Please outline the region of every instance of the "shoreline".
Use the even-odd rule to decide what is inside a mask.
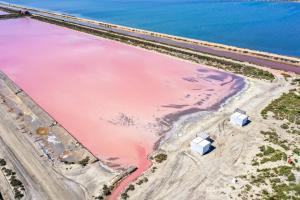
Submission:
[[[154,165],[155,164],[152,159],[150,159],[152,156],[158,154],[161,150],[160,148],[171,138],[178,126],[181,126],[188,121],[195,118],[199,121],[202,118],[213,113],[215,113],[222,109],[232,101],[236,98],[245,93],[249,88],[249,83],[246,79],[246,78],[234,75],[238,78],[241,78],[243,82],[243,87],[225,97],[220,103],[217,103],[209,108],[188,113],[186,113],[176,117],[176,119],[172,120],[170,123],[170,129],[162,134],[162,136],[154,143],[154,147],[152,152],[147,155],[147,158],[150,163],[150,165],[138,176],[133,179],[127,184],[127,186],[122,189],[120,193],[118,190],[119,195],[117,199],[120,199],[120,195],[125,192],[130,184],[128,184],[130,183],[134,183],[135,182],[142,176],[150,170]],[[119,183],[123,181],[127,178],[131,176],[131,174],[127,175],[129,176],[124,177],[124,179],[119,181]],[[107,199],[115,199],[113,198],[107,197],[109,198]],[[225,73],[229,73],[227,72],[225,71]],[[118,185],[116,185],[117,189]]]
[[[0,2],[0,9],[7,9],[7,11],[15,12],[21,9],[32,12],[33,17],[43,21],[44,20],[51,22],[59,23],[59,25],[68,27],[73,26],[84,28],[90,30],[105,31],[112,34],[117,34],[149,42],[152,42],[157,45],[167,45],[170,47],[177,47],[183,50],[188,50],[196,53],[200,53],[211,56],[216,56],[225,59],[229,59],[233,61],[239,61],[251,64],[255,64],[260,66],[290,71],[293,71],[299,74],[300,72],[300,58],[288,56],[284,56],[276,54],[246,49],[215,43],[198,40],[175,36],[143,30],[108,23],[100,22],[93,20],[85,19],[64,14],[55,13],[32,8],[27,8],[22,6],[14,5],[9,6],[9,5]]]
[[[241,96],[245,94],[250,88],[250,82],[245,79],[247,78],[243,78],[244,84],[243,88],[239,90],[233,94],[229,95],[219,104],[217,109],[208,109],[194,112],[182,115],[178,119],[173,121],[172,123],[172,127],[169,131],[165,132],[163,136],[157,141],[157,148],[152,151],[148,156],[147,158],[150,162],[151,163],[149,167],[141,173],[138,177],[131,181],[132,184],[136,183],[138,179],[150,173],[153,168],[153,167],[157,165],[157,163],[150,158],[164,151],[161,147],[168,143],[168,142],[176,133],[179,128],[177,127],[181,127],[188,123],[191,123],[195,121],[200,121],[206,117],[215,114],[223,109]],[[120,195],[128,190],[129,183],[128,185],[127,183],[127,187],[124,188],[117,199],[121,199]],[[177,132],[177,136],[179,136],[178,134]]]
[[[259,112],[261,108],[275,97],[290,88],[283,87],[288,84],[283,84],[284,78],[275,79],[276,86],[262,81],[252,80],[247,81],[247,85],[243,91],[227,101],[217,112],[211,113],[205,113],[201,116],[186,120],[186,123],[180,123],[173,131],[172,137],[162,145],[160,151],[168,155],[167,161],[161,164],[157,164],[151,169],[146,172],[139,180],[146,178],[150,181],[142,185],[138,185],[138,181],[134,183],[135,190],[128,193],[131,200],[140,199],[163,199],[164,195],[168,195],[169,198],[178,200],[188,196],[192,199],[200,199],[204,198],[213,199],[218,199],[215,197],[222,197],[222,199],[233,199],[228,196],[232,194],[229,186],[232,179],[240,169],[247,167],[244,162],[248,155],[248,151],[258,153],[252,148],[253,140],[257,139],[256,132],[264,122],[260,120]],[[217,147],[207,155],[201,156],[190,151],[189,142],[199,131],[208,133],[214,141],[213,146]],[[245,109],[253,122],[243,128],[232,126],[229,122],[230,115],[237,106]],[[267,96],[263,95],[266,89],[272,93]],[[223,191],[226,189],[227,193],[220,194],[220,190]],[[254,105],[248,103],[249,98],[252,100]],[[182,187],[182,191],[177,189]],[[203,192],[208,194],[202,195]],[[172,187],[169,183],[173,183]]]
[[[209,47],[219,48],[246,54],[251,54],[272,59],[272,58],[276,58],[280,59],[285,62],[298,63],[300,67],[300,56],[283,55],[275,53],[246,48],[214,42],[207,41],[199,39],[191,38],[158,32],[147,30],[139,28],[135,28],[118,24],[111,23],[84,17],[85,16],[78,15],[78,16],[67,13],[54,11],[41,8],[33,7],[27,7],[22,5],[14,4],[9,4],[0,0],[0,10],[1,8],[1,4],[7,6],[22,9],[35,11],[45,13],[51,15],[55,15],[72,19],[84,22],[91,22],[89,23],[105,26],[103,27],[116,28],[121,30],[132,31],[130,32],[140,33],[144,34],[148,36],[157,36],[163,38],[173,39],[174,40],[187,42],[193,44],[203,45]],[[296,0],[294,2],[300,2],[300,1]]]
[[[225,107],[237,98],[238,98],[250,89],[250,85],[249,81],[245,78],[243,78],[244,84],[242,88],[232,94],[229,95],[222,100],[216,107],[214,105],[213,107],[215,108],[210,108],[182,115],[177,119],[172,122],[172,128],[168,131],[162,136],[163,139],[156,149],[152,152],[154,153],[159,150],[159,149],[164,143],[168,141],[168,140],[172,135],[175,129],[175,126],[179,126],[192,118],[204,117],[204,115],[218,112],[224,109],[224,107]],[[167,138],[164,137],[167,136]]]
[[[198,110],[194,112],[188,112],[174,117],[176,118],[170,122],[171,124],[171,126],[170,130],[166,131],[167,132],[162,133],[162,136],[157,142],[161,143],[156,145],[158,145],[157,148],[154,149],[154,152],[158,150],[160,147],[168,138],[165,138],[165,136],[169,135],[169,131],[170,133],[174,128],[174,124],[180,123],[183,122],[189,118],[189,116],[198,115],[198,114],[202,115],[203,112],[215,113],[222,109],[234,99],[236,98],[245,92],[246,92],[249,87],[249,83],[245,77],[236,76],[237,78],[241,78],[243,82],[243,85],[234,92],[230,94],[223,98],[220,102],[215,104],[208,108],[201,110],[203,109]],[[226,73],[229,73],[225,71],[223,71]],[[209,66],[206,67],[209,68]],[[175,113],[174,113],[175,115],[177,114]]]

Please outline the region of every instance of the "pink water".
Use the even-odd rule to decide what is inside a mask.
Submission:
[[[243,86],[244,81],[236,76],[166,56],[116,42],[99,38],[86,34],[31,19],[20,18],[0,21],[0,68],[53,117],[94,154],[111,165],[118,167],[134,165],[139,169],[122,183],[111,196],[114,200],[122,189],[132,180],[142,173],[150,164],[146,157],[153,149],[155,143],[163,132],[169,129],[174,119],[186,110],[190,112],[201,109],[209,109],[219,104],[227,97],[238,91]],[[171,118],[169,114],[175,114]]]

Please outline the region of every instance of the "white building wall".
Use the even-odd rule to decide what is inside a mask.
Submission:
[[[203,140],[203,139],[199,137],[197,138],[192,141],[191,141],[190,145],[191,147],[191,151],[198,153],[202,155],[209,151],[211,144],[209,141],[205,140]]]
[[[248,121],[248,116],[240,113],[235,113],[233,114],[232,114],[230,118],[230,122],[235,125],[242,126],[246,125],[246,124]]]

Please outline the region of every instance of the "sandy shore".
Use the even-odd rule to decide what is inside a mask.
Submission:
[[[264,143],[262,136],[258,133],[268,126],[272,126],[274,122],[271,120],[266,123],[260,116],[260,110],[266,106],[271,100],[278,97],[284,92],[288,91],[291,87],[282,76],[278,75],[275,81],[272,83],[248,79],[248,89],[232,99],[223,107],[217,112],[204,113],[190,117],[177,124],[170,137],[160,148],[157,152],[165,152],[168,156],[167,161],[161,164],[154,164],[138,181],[146,177],[149,181],[140,185],[134,184],[136,190],[128,192],[130,199],[203,199],[237,199],[237,193],[232,192],[230,186],[233,178],[239,174],[246,172],[250,165],[253,156],[256,152],[259,146]],[[214,141],[212,145],[216,148],[204,157],[191,152],[189,147],[189,143],[195,136],[199,132],[207,132]],[[243,128],[238,128],[231,125],[228,120],[230,115],[237,107],[246,110],[252,122],[247,126]]]
[[[231,59],[255,64],[269,67],[277,69],[282,69],[295,71],[299,72],[297,68],[300,66],[300,59],[295,57],[286,56],[270,53],[240,48],[221,44],[186,38],[182,37],[175,36],[133,28],[118,25],[91,20],[85,19],[64,14],[45,11],[29,8],[25,8],[21,6],[4,4],[0,4],[4,8],[15,10],[22,9],[30,10],[31,13],[37,17],[39,17],[57,20],[61,20],[67,23],[73,24],[77,24],[77,26],[85,26],[90,28],[94,28],[131,36],[149,41],[153,41],[157,43],[161,43],[195,51],[195,52],[199,52]]]
[[[24,93],[1,73],[0,80],[0,145],[0,158],[5,159],[7,163],[5,167],[14,171],[25,187],[24,199],[34,199],[38,200],[43,199],[92,199],[93,196],[99,195],[102,186],[112,181],[115,177],[120,175],[120,172],[113,171],[107,167],[102,167],[101,163],[89,152],[76,141],[71,135],[58,125],[53,125],[55,121],[49,116],[39,107]],[[14,199],[14,195],[13,188],[8,181],[1,181],[1,193],[4,199]],[[76,163],[87,156],[91,159],[85,168],[78,164],[71,164],[64,161],[61,154],[58,155],[57,151],[62,148],[65,148],[63,155],[69,155],[69,159]],[[39,122],[37,126],[49,127],[52,133],[51,137],[37,135],[35,131],[37,124],[33,122]],[[53,145],[48,138],[54,137],[59,146]],[[0,174],[0,180],[9,180],[2,171]]]

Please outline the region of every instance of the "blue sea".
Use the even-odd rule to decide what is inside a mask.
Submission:
[[[97,20],[164,33],[191,38],[226,44],[246,48],[259,50],[287,55],[300,57],[300,3],[290,2],[243,1],[201,0],[10,0],[10,3],[60,12]]]

